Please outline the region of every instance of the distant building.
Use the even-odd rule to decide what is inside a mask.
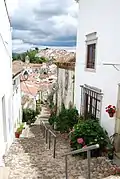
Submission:
[[[17,124],[21,123],[22,121],[22,112],[21,97],[21,90],[20,81],[21,75],[23,71],[23,63],[22,65],[21,61],[13,61],[12,65],[13,67],[12,71],[13,75],[13,90],[12,105],[12,117],[14,124],[14,130],[16,130]]]
[[[55,64],[57,65],[57,89],[58,87],[56,95],[57,110],[58,114],[61,109],[62,104],[64,104],[66,108],[69,108],[70,105],[74,105],[74,80],[75,70],[74,72],[75,68],[75,59],[76,61],[75,53],[69,53],[67,56],[59,58],[60,59],[56,60]]]

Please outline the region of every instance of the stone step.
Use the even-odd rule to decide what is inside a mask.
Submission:
[[[41,115],[40,118],[49,118],[51,116],[47,114],[45,115]]]
[[[9,167],[0,167],[0,179],[8,179],[9,175]]]
[[[103,179],[120,179],[120,176],[112,176],[114,175],[110,176]]]
[[[82,176],[79,176],[78,179],[86,179]],[[69,179],[74,179],[74,177],[73,176],[69,176]],[[65,177],[65,179],[66,179],[66,178]]]

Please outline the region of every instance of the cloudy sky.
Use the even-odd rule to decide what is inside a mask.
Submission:
[[[74,1],[76,0],[7,0],[8,7],[10,16],[11,18],[13,30],[13,51],[16,52],[26,51],[28,49],[34,47],[43,47],[45,46],[60,47],[68,49],[74,48],[76,45],[76,32],[77,22],[78,4]]]

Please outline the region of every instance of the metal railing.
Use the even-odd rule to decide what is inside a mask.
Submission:
[[[65,171],[66,179],[68,179],[68,171],[67,156],[70,155],[77,154],[83,152],[87,152],[88,167],[88,174],[87,179],[90,179],[91,178],[90,171],[90,166],[91,154],[91,150],[98,149],[99,148],[99,144],[95,144],[97,145],[92,145],[85,148],[80,149],[73,151],[70,152],[63,155],[65,158]]]
[[[45,139],[46,145],[47,143],[50,150],[51,146],[51,139],[53,136],[53,158],[55,158],[56,152],[56,135],[48,128],[46,127],[48,126],[46,126],[44,121],[41,121],[40,124],[41,128],[43,131],[43,136]]]

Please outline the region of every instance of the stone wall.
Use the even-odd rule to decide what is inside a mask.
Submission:
[[[57,99],[57,105],[58,113],[61,109],[62,102],[63,104],[64,102],[65,107],[68,108],[70,103],[74,104],[74,70],[67,69],[63,68],[58,68],[58,84]]]

